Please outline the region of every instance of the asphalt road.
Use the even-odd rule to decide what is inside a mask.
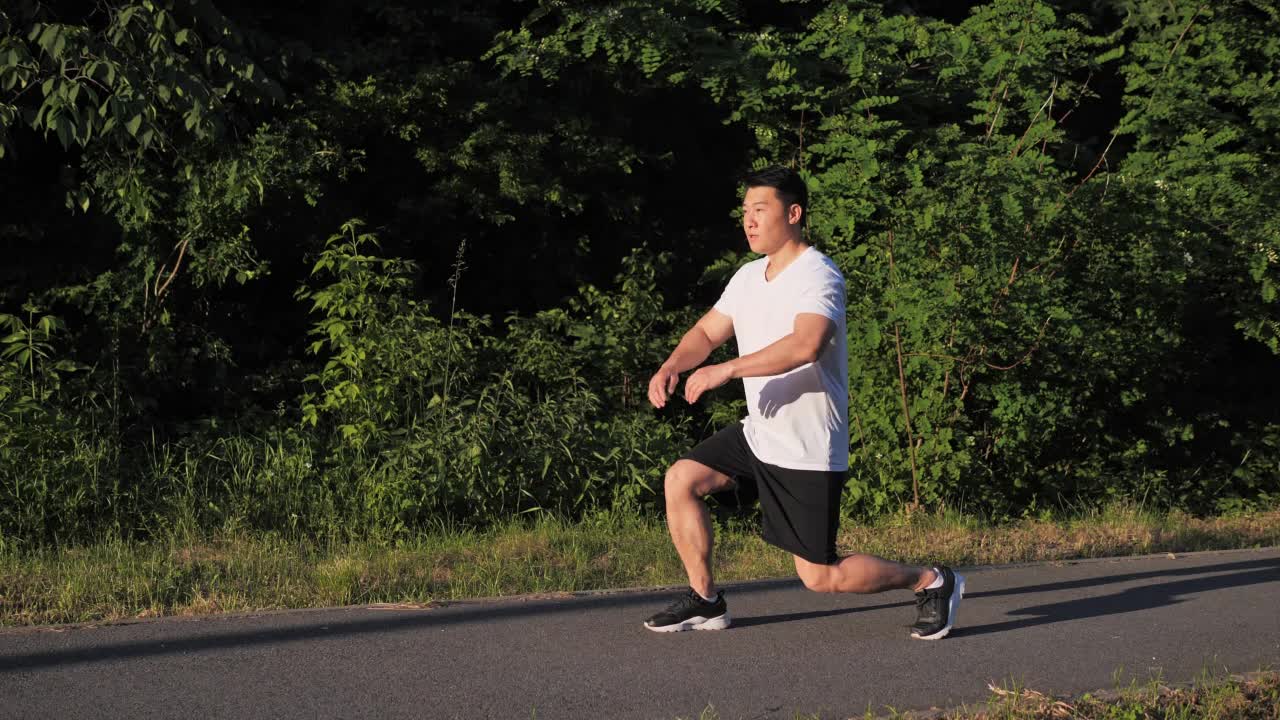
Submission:
[[[726,631],[656,634],[641,627],[642,618],[666,605],[669,592],[633,591],[553,598],[460,603],[427,609],[353,608],[134,622],[107,626],[0,630],[0,718],[174,717],[179,718],[694,718],[711,704],[722,718],[791,718],[802,712],[834,718],[981,702],[988,696],[987,682],[1016,682],[1053,694],[1116,688],[1116,677],[1188,682],[1207,669],[1243,672],[1280,667],[1280,548],[1115,560],[963,569],[969,587],[952,637],[935,643],[911,640],[905,628],[915,617],[907,591],[870,596],[813,594],[792,580],[730,585],[726,595],[736,624]]]

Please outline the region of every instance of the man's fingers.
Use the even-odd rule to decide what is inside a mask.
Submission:
[[[652,377],[649,384],[649,395],[651,403],[657,408],[661,409],[665,405],[668,398],[678,382],[678,375],[674,373],[664,373],[660,372]]]
[[[679,373],[660,371],[649,380],[648,393],[650,401],[655,407],[660,409],[665,406],[666,402],[677,390],[680,378]]]
[[[684,397],[688,403],[693,404],[697,399],[701,393],[702,383],[700,376],[696,374],[690,377],[686,383],[685,388]]]

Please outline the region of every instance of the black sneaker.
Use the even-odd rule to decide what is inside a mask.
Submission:
[[[929,640],[942,639],[948,635],[953,626],[957,609],[963,596],[965,585],[964,577],[953,572],[949,567],[941,566],[936,568],[942,577],[944,583],[940,587],[915,593],[918,616],[916,623],[911,626],[911,636],[916,639]]]
[[[688,592],[680,596],[666,609],[648,618],[643,625],[654,632],[677,632],[687,630],[716,630],[728,628],[731,622],[722,591],[718,592],[714,602],[707,602],[691,587]]]

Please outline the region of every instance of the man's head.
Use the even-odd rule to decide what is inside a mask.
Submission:
[[[789,241],[799,241],[807,210],[808,191],[803,179],[793,170],[779,166],[772,166],[749,174],[743,181],[745,188],[743,203],[743,226],[751,251],[768,255],[783,247]]]

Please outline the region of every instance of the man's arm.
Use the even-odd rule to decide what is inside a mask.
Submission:
[[[717,348],[733,336],[733,322],[729,316],[712,308],[687,331],[667,360],[649,382],[649,399],[656,408],[663,408],[668,397],[675,389],[681,373],[698,366]]]
[[[701,317],[690,330],[685,333],[680,342],[663,366],[680,373],[697,367],[716,349],[733,336],[733,324],[731,318],[713,308]]]
[[[751,377],[780,375],[802,365],[816,361],[823,348],[829,341],[835,329],[835,323],[827,317],[812,313],[796,314],[792,333],[753,353],[728,361],[725,365],[729,366],[732,379]]]
[[[801,366],[815,361],[834,333],[835,323],[827,317],[813,313],[801,313],[796,315],[793,327],[793,332],[756,352],[723,363],[702,368],[689,377],[686,383],[685,396],[689,403],[695,403],[703,393],[738,378],[779,375]]]

